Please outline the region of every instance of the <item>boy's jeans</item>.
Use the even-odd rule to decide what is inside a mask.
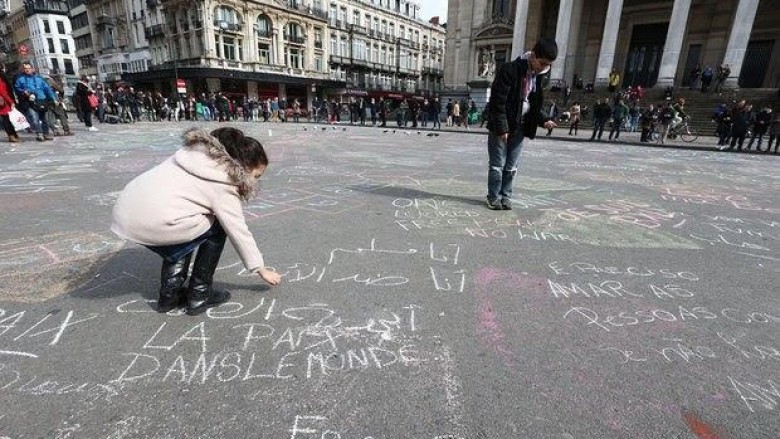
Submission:
[[[25,115],[32,128],[35,130],[36,134],[41,135],[49,135],[49,125],[47,117],[47,109],[39,110],[36,109],[32,106],[29,107],[25,113]]]
[[[488,193],[487,197],[490,202],[502,199],[511,199],[513,190],[512,189],[513,180],[517,172],[519,160],[524,138],[520,127],[517,132],[509,135],[508,141],[505,141],[500,137],[491,132],[488,136],[489,171],[488,176]]]

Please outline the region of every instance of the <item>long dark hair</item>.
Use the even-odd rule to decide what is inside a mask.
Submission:
[[[261,143],[253,137],[245,136],[242,131],[231,127],[224,127],[214,130],[210,134],[214,137],[225,147],[226,152],[246,170],[252,170],[257,168],[262,165],[267,167],[268,163],[268,158]]]

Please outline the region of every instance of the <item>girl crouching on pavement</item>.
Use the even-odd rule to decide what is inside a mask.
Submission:
[[[197,315],[230,299],[230,293],[212,288],[214,274],[227,237],[236,249],[246,268],[255,273],[272,286],[280,282],[280,275],[266,268],[262,256],[244,219],[242,203],[251,197],[256,183],[268,166],[268,159],[261,144],[253,138],[245,136],[241,130],[225,127],[210,132],[193,128],[184,133],[184,146],[164,162],[132,180],[122,191],[113,210],[112,231],[121,237],[145,246],[163,258],[160,288],[157,311],[166,312],[184,305],[188,315]],[[188,285],[185,289],[191,258],[197,249]]]

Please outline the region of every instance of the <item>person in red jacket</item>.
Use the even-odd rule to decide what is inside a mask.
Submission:
[[[9,115],[14,106],[15,101],[12,96],[11,91],[6,78],[5,68],[3,65],[0,74],[0,120],[8,136],[8,141],[12,143],[20,142],[19,136],[10,120]]]

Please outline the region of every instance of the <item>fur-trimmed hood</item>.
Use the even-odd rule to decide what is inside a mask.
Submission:
[[[229,156],[225,148],[218,139],[212,136],[208,131],[196,128],[190,128],[183,134],[184,146],[175,153],[175,161],[188,172],[201,178],[218,182],[235,185],[241,198],[246,201],[253,196],[255,183],[250,173],[246,172],[239,162]]]

